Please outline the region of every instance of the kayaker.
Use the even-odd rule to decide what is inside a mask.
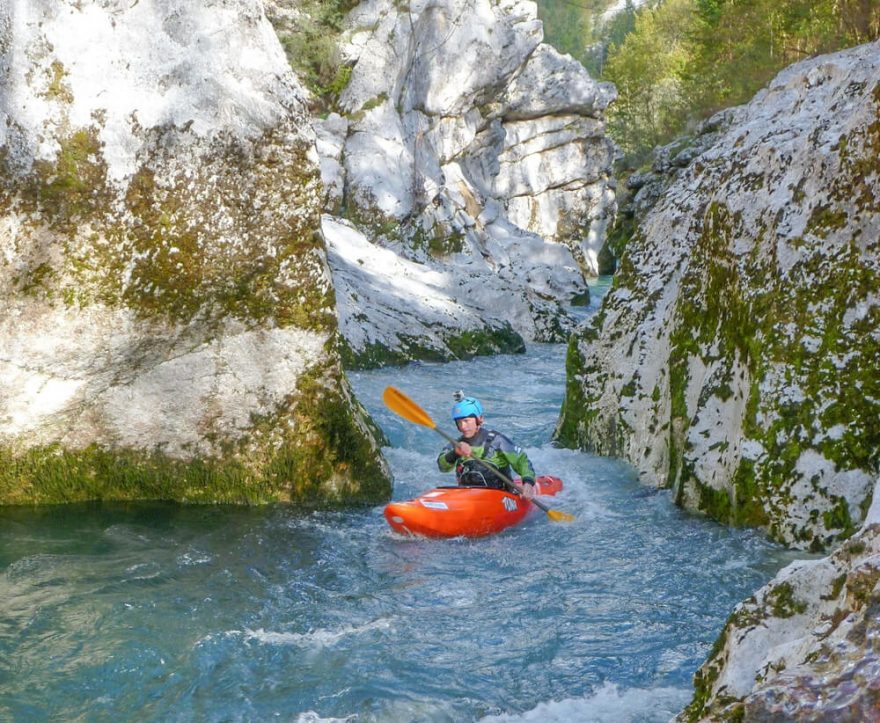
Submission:
[[[456,402],[452,408],[452,417],[461,435],[455,445],[447,444],[437,459],[439,470],[446,472],[455,470],[458,484],[464,486],[485,486],[501,489],[508,487],[504,481],[489,469],[474,460],[477,456],[512,480],[525,499],[532,499],[535,494],[535,471],[525,452],[507,437],[499,432],[484,427],[483,407],[478,399],[464,396],[459,391],[455,396]],[[519,475],[520,481],[513,479],[512,471]]]

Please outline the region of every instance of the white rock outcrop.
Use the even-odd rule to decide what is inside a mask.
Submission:
[[[160,497],[192,500],[367,499],[388,495],[389,480],[367,421],[349,391],[337,357],[333,295],[320,228],[322,193],[312,132],[301,89],[258,0],[101,2],[86,0],[12,0],[0,6],[0,468],[0,503],[122,497]]]
[[[880,150],[880,44],[874,43],[797,64],[783,71],[747,105],[734,110],[716,139],[684,168],[642,220],[594,324],[576,336],[565,406],[557,433],[566,443],[627,458],[648,483],[673,487],[678,503],[728,522],[760,526],[786,545],[821,550],[851,535],[864,517],[880,464],[876,419],[880,413]]]
[[[346,303],[339,310],[344,329],[358,327],[362,332],[345,335],[354,357],[368,363],[365,342],[383,338],[393,358],[406,358],[414,341],[398,334],[417,335],[419,348],[449,349],[460,323],[468,333],[483,326],[495,346],[508,327],[525,339],[563,340],[574,324],[563,303],[586,292],[585,277],[597,273],[597,257],[615,209],[611,173],[612,147],[604,132],[604,109],[616,95],[612,85],[595,82],[579,64],[544,44],[534,2],[519,0],[417,0],[404,5],[387,0],[365,0],[349,13],[344,55],[353,66],[350,83],[339,99],[342,113],[317,124],[328,209],[352,222],[366,239],[426,268],[427,274],[445,276],[445,283],[432,282],[440,305],[469,308],[448,325],[434,314],[419,319],[422,304],[362,307],[358,324],[351,321]],[[346,288],[355,277],[337,273],[341,298],[366,295],[363,287]],[[401,329],[383,328],[386,318],[383,308],[402,323]]]
[[[713,653],[694,677],[697,690],[694,702],[677,720],[721,720],[880,721],[880,482],[873,494],[874,501],[859,532],[827,558],[794,562],[779,573],[775,579],[734,610]]]

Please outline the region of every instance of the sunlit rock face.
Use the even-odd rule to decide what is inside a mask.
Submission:
[[[513,330],[503,311],[492,309],[492,296],[478,297],[480,279],[492,284],[491,274],[485,271],[466,280],[476,290],[463,304],[448,293],[449,274],[409,260],[389,250],[374,246],[353,224],[326,215],[323,226],[337,292],[337,305],[344,342],[344,361],[351,366],[367,367],[406,362],[411,359],[436,360],[502,352],[520,352],[524,350],[522,337]]]
[[[823,559],[795,562],[780,572],[774,580],[736,608],[727,623],[712,655],[695,675],[696,698],[678,720],[718,720],[875,721],[880,713],[880,494],[874,494],[875,500],[862,528],[832,555]]]
[[[784,71],[747,105],[735,110],[736,121],[683,169],[642,221],[594,324],[576,335],[569,358],[567,398],[557,434],[566,443],[626,458],[639,469],[646,482],[673,487],[678,503],[727,522],[758,526],[788,545],[819,550],[851,535],[864,517],[878,469],[880,393],[880,146],[880,46],[876,43],[800,63]]]
[[[358,334],[344,333],[355,361],[371,364],[370,344],[381,339],[393,358],[419,357],[419,349],[447,356],[480,352],[475,347],[504,351],[512,329],[514,349],[527,340],[562,341],[574,325],[563,304],[586,293],[585,278],[597,273],[597,256],[615,208],[610,178],[612,147],[604,132],[604,110],[614,96],[613,86],[594,82],[581,65],[541,42],[543,33],[534,3],[515,0],[423,0],[404,4],[383,0],[367,0],[348,13],[345,55],[353,65],[351,81],[339,100],[344,113],[316,122],[328,210],[347,219],[366,240],[425,268],[438,304],[456,312],[450,317],[417,297],[390,308],[377,301],[361,310],[359,324],[351,323],[346,304],[339,306],[343,329],[358,327]],[[330,255],[341,296],[365,296],[362,286],[347,287],[355,276],[338,267]],[[385,324],[388,311],[396,324],[408,315],[411,339]],[[337,234],[333,249],[346,241]]]
[[[377,499],[389,493],[389,480],[365,416],[352,398],[339,364],[333,294],[320,232],[321,186],[313,139],[298,83],[257,0],[191,3],[178,0],[115,2],[12,0],[0,9],[0,503],[50,502],[100,498],[159,498],[201,501],[301,500],[311,502]]]

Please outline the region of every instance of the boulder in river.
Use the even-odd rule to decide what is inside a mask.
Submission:
[[[258,0],[190,3],[161,0],[106,4],[37,0],[4,5],[0,11],[0,298],[0,503],[155,498],[205,502],[297,501],[302,503],[371,501],[387,497],[391,487],[376,433],[349,388],[340,364],[333,292],[320,227],[322,192],[313,135],[302,92]]]
[[[734,609],[710,656],[695,675],[695,699],[677,721],[731,720],[877,721],[880,709],[880,495],[875,490],[875,500],[861,529],[827,558],[797,561],[782,570],[776,578]]]

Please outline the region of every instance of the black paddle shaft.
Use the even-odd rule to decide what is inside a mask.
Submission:
[[[520,490],[509,477],[489,463],[482,459],[477,457],[470,457],[475,461],[483,466],[501,479],[508,488],[511,493],[519,495],[522,494]],[[455,447],[458,443],[458,441],[435,425],[433,429]],[[530,501],[545,512],[549,513],[552,510],[534,496]]]

